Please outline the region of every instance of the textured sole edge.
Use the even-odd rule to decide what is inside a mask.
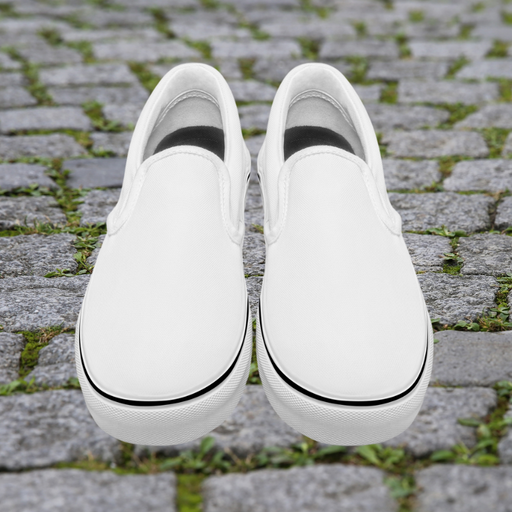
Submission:
[[[241,398],[249,373],[252,351],[252,322],[250,316],[248,322],[241,352],[237,363],[227,378],[217,387],[205,394],[188,401],[164,406],[130,406],[109,400],[96,392],[90,384],[85,375],[79,355],[80,353],[78,332],[79,316],[75,337],[75,358],[78,377],[87,408],[98,426],[106,433],[122,441],[137,444],[158,446],[179,444],[189,442],[208,434],[230,416]]]
[[[273,367],[264,345],[259,321],[257,321],[256,344],[259,372],[267,397],[275,411],[283,421],[302,434],[319,442],[336,445],[350,446],[372,444],[384,442],[405,431],[415,419],[422,405],[431,375],[433,359],[433,333],[428,312],[425,311],[428,324],[428,355],[423,375],[416,387],[407,395],[400,399],[386,404],[374,406],[345,406],[332,404],[311,398],[294,389],[282,380]]]

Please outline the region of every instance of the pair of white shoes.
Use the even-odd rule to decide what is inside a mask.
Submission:
[[[79,379],[88,408],[99,426],[110,435],[128,442],[150,445],[180,444],[207,434],[232,414],[246,384],[252,354],[252,323],[243,268],[244,206],[252,161],[243,139],[234,98],[224,78],[211,66],[189,63],[172,69],[159,83],[140,114],[130,146],[120,200],[106,221],[108,231],[89,284],[77,325],[76,352]],[[273,104],[266,137],[258,159],[258,172],[264,199],[266,263],[257,321],[257,354],[260,374],[270,403],[285,422],[308,437],[329,444],[355,445],[381,442],[397,435],[409,426],[420,409],[431,374],[433,339],[428,313],[401,231],[401,219],[388,201],[378,143],[369,118],[355,91],[341,73],[325,64],[305,64],[292,70],[280,85]]]

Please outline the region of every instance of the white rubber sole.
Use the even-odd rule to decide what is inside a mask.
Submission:
[[[402,398],[385,404],[373,406],[347,406],[328,403],[310,397],[293,388],[280,377],[271,362],[263,341],[260,322],[258,316],[256,338],[259,373],[267,396],[273,408],[283,421],[302,434],[319,442],[336,445],[350,446],[380,443],[388,440],[407,430],[419,412],[430,380],[433,358],[433,334],[430,324],[430,319],[426,311],[428,323],[428,338],[427,359],[421,378],[413,390]]]
[[[243,345],[237,361],[231,372],[217,387],[191,400],[170,405],[156,406],[137,406],[127,405],[105,398],[93,388],[84,372],[80,355],[79,336],[79,316],[75,338],[75,348],[77,373],[87,407],[98,426],[108,434],[122,441],[136,444],[151,445],[171,445],[189,442],[208,434],[230,416],[239,401],[248,377],[252,352],[252,322],[249,314]]]

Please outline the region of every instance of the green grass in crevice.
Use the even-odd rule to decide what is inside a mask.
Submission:
[[[131,70],[137,77],[143,86],[151,93],[160,80],[159,76],[151,72],[146,64],[141,63],[137,62],[130,62],[128,64]]]
[[[409,11],[409,21],[414,23],[418,23],[424,21],[425,17],[424,12],[420,10],[411,10],[413,11]]]
[[[154,25],[157,31],[161,33],[167,38],[171,39],[175,37],[175,35],[169,26],[169,21],[163,9],[155,7],[147,9],[153,17],[154,21]]]
[[[512,102],[512,80],[503,78],[501,79],[493,79],[489,81],[498,83],[500,97],[499,101],[504,102]]]
[[[47,27],[40,30],[38,33],[41,37],[47,41],[50,45],[54,46],[58,46],[62,44],[62,40],[60,32],[56,29]]]
[[[201,5],[206,9],[211,10],[215,10],[220,8],[221,7],[221,3],[216,0],[200,0]]]
[[[111,121],[104,118],[102,107],[103,109],[103,104],[96,101],[88,102],[82,104],[83,111],[90,119],[94,127],[95,128],[101,131],[112,132],[118,132],[123,131],[123,127],[120,123],[116,121]]]
[[[300,0],[301,9],[306,12],[311,13],[315,13],[319,17],[323,19],[328,18],[331,12],[331,8],[320,6],[315,6],[311,0]]]
[[[486,56],[488,58],[504,58],[508,56],[509,43],[502,41],[498,40],[494,40],[492,48],[489,51]]]
[[[406,35],[402,33],[400,33],[395,36],[395,41],[398,47],[399,51],[400,58],[403,59],[411,57],[411,51],[408,45],[408,39]]]
[[[346,59],[351,66],[350,77],[351,75],[351,82],[354,84],[362,84],[366,82],[366,76],[369,64],[367,59],[365,57],[357,56],[348,56]]]
[[[394,81],[390,81],[385,84],[380,96],[380,101],[383,103],[394,104],[397,102],[398,92],[398,83]]]
[[[212,50],[211,46],[209,42],[205,40],[192,40],[188,38],[181,39],[190,47],[199,51],[204,59],[209,60],[212,58]]]
[[[450,67],[446,75],[446,79],[454,78],[457,72],[459,71],[466,65],[470,62],[466,57],[460,57],[454,61]]]
[[[365,22],[361,21],[354,21],[352,24],[355,30],[358,37],[362,38],[367,36],[367,27]]]
[[[310,60],[317,60],[319,55],[320,44],[318,40],[307,38],[298,38],[298,41],[301,46],[302,54],[303,57]]]
[[[238,60],[239,68],[242,74],[244,80],[254,79],[254,73],[253,68],[255,63],[255,59],[252,59],[242,58]]]
[[[244,139],[246,139],[259,135],[263,135],[267,132],[265,130],[254,128],[244,129],[243,127],[242,132]]]
[[[437,160],[439,163],[439,172],[441,172],[442,180],[450,176],[456,163],[466,160],[471,160],[472,158],[464,156],[454,155],[456,156],[446,156],[438,158]]]
[[[507,137],[511,130],[502,128],[485,128],[480,131],[486,142],[489,148],[489,158],[500,158],[503,148],[505,142]]]
[[[177,476],[177,504],[176,502],[178,512],[200,512],[203,510],[202,503],[203,502],[202,497],[201,489],[205,476],[198,474],[178,474]]]
[[[458,36],[457,39],[462,40],[466,40],[470,38],[471,36],[472,31],[474,27],[470,24],[462,24],[460,28],[460,31]]]
[[[382,142],[383,136],[384,135],[380,132],[376,132],[376,135],[380,151],[381,157],[384,158],[388,156],[389,156],[388,153],[387,146]]]
[[[450,243],[452,251],[443,255],[443,273],[447,273],[453,275],[460,275],[460,271],[462,267],[464,261],[458,254],[457,250],[459,243],[459,236],[456,235],[450,238]]]
[[[66,46],[76,50],[82,54],[83,60],[86,64],[97,62],[94,55],[91,42],[83,40],[84,41],[74,41],[66,43]]]
[[[512,24],[512,12],[510,12],[502,11],[501,15],[502,19],[502,21],[506,24]]]
[[[43,106],[49,106],[54,105],[53,100],[46,87],[39,79],[39,66],[38,66],[23,59],[20,55],[15,52],[10,52],[11,56],[22,63],[22,67],[21,71],[28,81],[26,88],[31,95],[37,100],[38,105]]]
[[[469,115],[477,111],[478,107],[475,105],[469,105],[461,103],[450,104],[448,103],[439,104],[433,105],[436,108],[448,111],[449,115],[449,118],[438,126],[439,129],[448,129],[453,128],[454,124],[464,119]]]

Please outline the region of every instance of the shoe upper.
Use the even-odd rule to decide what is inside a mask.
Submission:
[[[370,120],[361,102],[347,80],[334,68],[321,64],[305,64],[294,69],[281,84],[272,107],[266,138],[257,162],[264,200],[267,257],[260,304],[260,315],[266,348],[275,367],[285,379],[315,397],[357,405],[396,397],[414,385],[422,370],[426,356],[428,320],[423,297],[410,257],[402,236],[400,218],[390,205],[386,191],[379,148]],[[286,130],[291,130],[291,147],[298,149],[285,159]],[[304,141],[307,124],[315,124],[310,140]],[[322,145],[322,131],[332,132]]]
[[[130,147],[120,200],[107,221],[108,233],[102,246],[84,300],[79,322],[81,356],[88,377],[103,393],[116,398],[137,401],[177,400],[201,391],[222,377],[236,359],[244,337],[247,315],[247,299],[241,251],[244,230],[243,207],[251,159],[243,141],[234,99],[223,77],[211,67],[199,64],[189,64],[175,67],[163,78],[150,97],[137,123]],[[187,103],[182,100],[191,98],[198,101],[206,99],[216,105],[224,134],[225,160],[203,146],[190,143],[187,124],[198,113],[187,113]],[[159,145],[172,123],[178,126],[180,143],[169,141]],[[197,139],[209,138],[204,129],[198,131]]]

